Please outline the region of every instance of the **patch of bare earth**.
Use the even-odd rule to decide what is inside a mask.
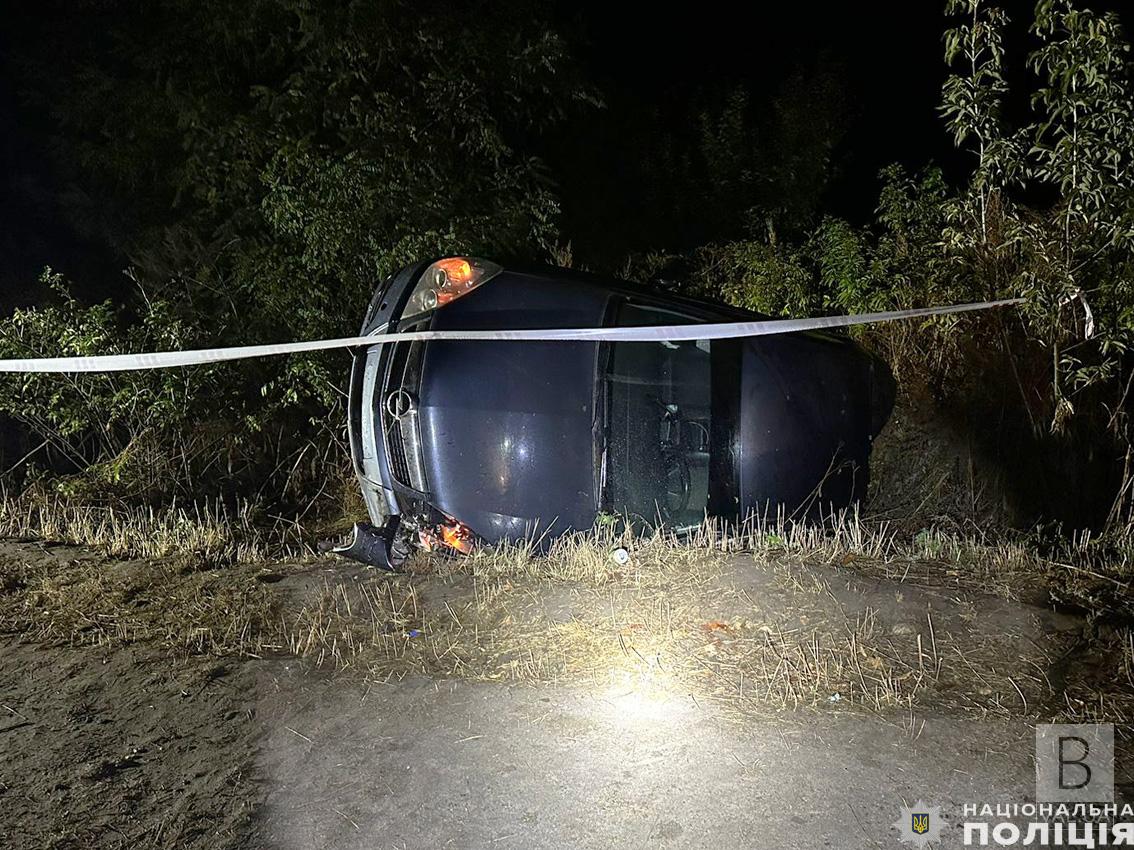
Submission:
[[[254,672],[246,662],[225,662],[210,658],[171,659],[167,652],[150,647],[84,648],[51,648],[7,640],[0,645],[0,845],[12,848],[231,848],[247,846],[260,791],[251,773],[256,743]]]
[[[601,535],[559,545],[545,558],[510,547],[458,560],[416,561],[405,574],[389,575],[331,560],[256,565],[199,553],[131,559],[81,547],[14,542],[0,544],[0,842],[10,847],[256,847],[260,801],[273,790],[256,768],[264,735],[315,745],[282,720],[310,681],[338,676],[363,694],[394,693],[396,683],[463,681],[521,684],[528,688],[681,706],[740,729],[749,722],[878,721],[917,740],[927,720],[1033,721],[1059,718],[1127,720],[1134,701],[1134,643],[1127,632],[1054,610],[1044,601],[1043,576],[1025,551],[925,538],[917,552],[898,553],[886,538],[863,537],[855,524],[830,537],[814,531],[749,533],[745,548],[707,534],[685,545],[659,537],[624,541]],[[626,545],[628,558],[611,558],[615,545]],[[352,833],[356,824],[328,809]]]

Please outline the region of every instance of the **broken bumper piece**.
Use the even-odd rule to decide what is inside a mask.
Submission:
[[[398,517],[393,517],[381,528],[365,523],[355,523],[351,533],[345,542],[330,549],[334,553],[376,568],[388,571],[396,571],[400,569],[403,559],[395,553],[394,541],[398,526]]]

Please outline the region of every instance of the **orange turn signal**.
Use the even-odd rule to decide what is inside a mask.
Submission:
[[[500,266],[483,260],[457,256],[440,259],[434,262],[426,269],[410,297],[406,309],[406,316],[412,316],[437,309],[465,295],[484,283],[502,270]]]
[[[453,549],[464,554],[469,554],[472,550],[472,538],[471,531],[461,523],[455,521],[450,525],[443,525],[440,530],[443,543]]]
[[[454,284],[463,284],[471,280],[473,274],[473,270],[472,266],[468,260],[460,257],[454,257],[441,260],[435,263],[435,267],[443,271],[450,282]]]

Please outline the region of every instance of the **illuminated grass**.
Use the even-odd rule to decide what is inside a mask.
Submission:
[[[1134,702],[1134,644],[1117,639],[1098,680],[1066,682],[1054,707],[1048,655],[1030,650],[1023,634],[975,637],[965,624],[979,621],[982,595],[1035,594],[1055,577],[1122,583],[1095,558],[1090,567],[1070,571],[1022,546],[928,532],[907,539],[851,514],[834,517],[825,527],[755,520],[738,529],[708,523],[688,535],[616,533],[611,526],[558,539],[544,556],[528,545],[502,545],[459,558],[416,556],[403,574],[389,575],[335,560],[268,560],[281,542],[252,524],[251,513],[127,511],[59,505],[16,507],[0,505],[0,529],[8,534],[84,541],[102,554],[6,543],[0,562],[0,630],[48,642],[109,645],[148,641],[182,652],[239,655],[290,655],[372,679],[389,680],[411,675],[528,683],[561,682],[619,692],[647,690],[745,713],[806,707],[894,712],[934,707],[1001,716],[1045,711],[1067,717],[1129,716]],[[922,588],[944,589],[957,604],[950,623],[931,611],[901,616],[876,602],[847,605],[849,584],[891,588],[898,598]],[[285,581],[292,573],[303,578],[299,591]],[[308,577],[323,572],[313,590]]]
[[[830,587],[786,554],[816,553],[812,537],[787,533],[759,552],[752,552],[753,531],[747,543],[709,527],[683,541],[662,533],[637,538],[601,532],[564,538],[543,558],[525,547],[507,546],[483,551],[470,558],[416,562],[414,575],[328,583],[286,626],[289,651],[385,680],[411,674],[522,682],[560,682],[611,687],[629,681],[740,711],[816,706],[891,711],[938,699],[945,684],[972,679],[968,665],[981,662],[980,652],[934,630],[932,619],[911,633],[892,634],[873,611],[848,616],[834,599],[815,599]],[[749,557],[771,569],[772,580],[794,588],[794,598],[761,611],[734,581]],[[952,694],[951,704],[982,712],[1013,713],[1017,689],[991,668],[987,677],[996,687],[964,703]],[[839,564],[850,540],[881,563],[895,554],[849,528],[843,538],[825,541],[822,554]],[[617,563],[610,555],[619,546],[630,551],[628,563]]]
[[[155,558],[194,553],[201,557],[221,562],[260,562],[284,556],[293,558],[311,554],[313,549],[302,540],[301,530],[293,523],[278,520],[266,528],[254,521],[252,508],[246,503],[233,510],[217,504],[194,505],[188,508],[177,506],[158,508],[139,506],[76,504],[65,498],[57,496],[45,498],[28,497],[0,499],[0,538],[41,540],[89,546],[112,556],[130,558]]]

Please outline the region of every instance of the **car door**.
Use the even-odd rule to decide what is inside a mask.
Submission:
[[[690,526],[702,522],[719,487],[721,463],[714,463],[714,390],[713,371],[715,341],[616,342],[603,345],[599,357],[603,434],[599,478],[602,509],[648,525]],[[697,308],[620,292],[612,300],[606,324],[621,327],[693,324],[719,318]]]

